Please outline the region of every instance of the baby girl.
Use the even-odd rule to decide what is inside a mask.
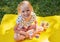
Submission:
[[[31,39],[33,34],[36,29],[36,22],[37,24],[36,20],[36,16],[31,5],[28,1],[25,1],[21,2],[18,6],[18,18],[16,22],[16,25],[14,29],[15,33],[14,38],[16,40],[24,40],[26,38],[30,38]]]
[[[16,25],[14,29],[15,33],[14,35],[14,39],[18,41],[19,40],[23,40],[27,38],[32,39],[32,37],[35,36],[33,35],[38,36],[34,34],[37,34],[37,32],[40,32],[40,28],[39,30],[35,28],[38,28],[36,27],[37,25],[36,16],[31,5],[28,1],[23,1],[19,4],[18,5],[18,17],[16,23]]]

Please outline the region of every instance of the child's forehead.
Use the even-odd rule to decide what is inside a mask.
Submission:
[[[23,5],[20,7],[21,9],[22,10],[30,9],[31,8],[27,5]]]

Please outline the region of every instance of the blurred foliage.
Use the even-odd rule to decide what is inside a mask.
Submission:
[[[41,16],[47,16],[56,15],[60,15],[60,0],[29,0],[27,1],[31,1],[30,2],[32,5],[36,14],[36,15]],[[10,13],[14,14],[17,14],[17,7],[18,3],[19,3],[24,0],[0,0],[0,22],[1,20],[5,13],[6,14],[12,14]]]

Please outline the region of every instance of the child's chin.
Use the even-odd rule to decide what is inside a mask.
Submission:
[[[30,16],[25,16],[25,18],[28,18]]]

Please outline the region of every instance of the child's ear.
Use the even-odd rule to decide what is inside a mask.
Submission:
[[[22,10],[18,9],[18,15],[22,12],[20,11]]]

